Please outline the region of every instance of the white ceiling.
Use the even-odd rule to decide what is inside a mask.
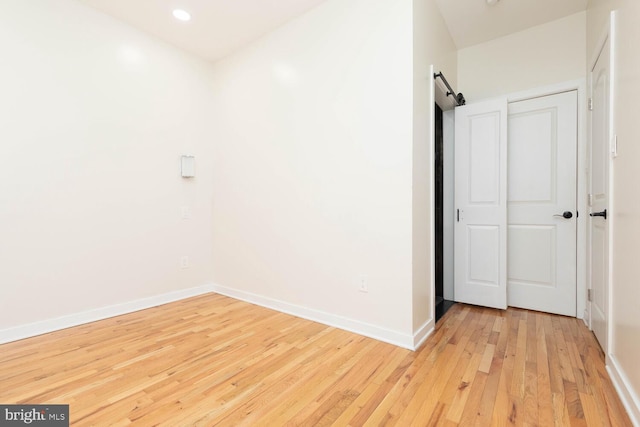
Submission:
[[[326,0],[79,0],[85,3],[164,40],[178,47],[211,61],[215,61],[248,43],[257,39],[295,17],[315,7]],[[181,22],[172,17],[172,11],[177,8],[184,9],[192,15],[192,20],[188,22]]]
[[[562,18],[587,9],[588,0],[501,0],[493,5],[488,5],[486,0],[435,0],[439,7],[455,43],[458,49],[474,45]]]
[[[217,60],[269,32],[293,18],[310,10],[326,0],[78,0],[143,30],[178,47],[211,61]],[[483,0],[436,0],[457,47],[463,48],[558,19],[586,9],[588,0],[501,0],[491,7]],[[171,13],[176,7],[190,12],[193,18],[190,22],[178,22]]]

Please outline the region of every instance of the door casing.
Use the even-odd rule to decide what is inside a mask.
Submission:
[[[609,42],[609,68],[608,72],[609,78],[609,115],[608,119],[609,143],[611,144],[615,137],[614,105],[614,95],[613,76],[615,76],[615,57],[616,39],[615,41],[616,11],[610,13],[609,19],[596,44],[589,63],[589,95],[592,95],[592,71],[595,67],[605,45]],[[611,356],[610,351],[612,344],[612,325],[610,319],[612,307],[612,269],[613,255],[611,250],[612,244],[612,231],[615,225],[614,215],[612,215],[611,209],[614,205],[613,178],[613,163],[612,159],[616,154],[611,150],[612,155],[608,158],[608,184],[607,188],[608,194],[608,204],[607,208],[610,215],[607,217],[608,235],[608,252],[606,261],[608,274],[607,295],[606,331],[607,338],[606,343],[601,343],[608,364]],[[593,330],[593,320],[591,303],[587,301],[587,304],[585,320],[591,330]],[[589,122],[589,139],[591,139],[591,122]],[[589,281],[587,285],[589,289],[591,288],[590,277],[588,277]],[[590,272],[590,265],[587,265],[585,271]],[[589,240],[587,244],[591,243]]]

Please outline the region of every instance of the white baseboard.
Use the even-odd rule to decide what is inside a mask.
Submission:
[[[582,319],[585,325],[590,329],[590,312],[586,309],[585,308],[584,313]]]
[[[420,347],[435,330],[435,323],[433,318],[423,324],[414,335],[413,344],[413,349],[416,350]]]
[[[202,286],[171,292],[164,294],[100,308],[36,322],[0,330],[0,344],[19,340],[55,331],[133,312],[204,294],[214,292],[213,285],[204,285]]]
[[[359,321],[340,316],[330,313],[301,306],[243,291],[214,284],[213,287],[216,293],[264,307],[282,312],[298,317],[341,329],[411,350],[415,350],[414,340],[413,336]],[[428,335],[428,329],[425,333],[424,340]]]
[[[631,386],[627,376],[620,367],[615,357],[613,356],[608,356],[608,362],[606,367],[615,388],[632,422],[635,427],[640,427],[640,400]]]

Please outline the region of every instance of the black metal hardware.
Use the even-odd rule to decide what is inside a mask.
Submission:
[[[556,214],[552,216],[557,217],[561,217],[566,219],[570,219],[574,216],[573,215],[571,211],[566,211],[562,213],[564,214]]]
[[[607,217],[607,211],[606,209],[600,212],[590,213],[590,216],[593,217],[603,217],[606,221]]]
[[[442,72],[439,72],[434,74],[434,79],[439,78],[440,78],[447,88],[448,89],[447,96],[452,96],[456,102],[457,106],[461,106],[466,104],[466,101],[462,93],[456,93],[450,85],[444,76]]]

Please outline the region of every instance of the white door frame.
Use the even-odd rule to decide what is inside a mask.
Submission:
[[[591,70],[595,67],[602,50],[608,41],[610,54],[609,65],[609,140],[612,145],[615,138],[615,117],[614,104],[615,89],[614,85],[615,67],[615,47],[616,12],[612,11],[602,32],[591,54],[588,70],[589,76],[589,96],[592,92]],[[607,306],[606,320],[607,326],[607,339],[606,348],[603,347],[606,364],[609,365],[610,351],[612,347],[613,335],[612,325],[610,319],[612,308],[612,287],[613,281],[612,273],[613,255],[611,250],[613,242],[613,229],[615,222],[613,215],[608,215],[607,219],[608,227],[608,257],[607,261],[608,265]],[[611,208],[614,204],[613,179],[613,160],[615,153],[609,157],[608,172],[608,212],[611,213]],[[587,324],[590,330],[593,330],[591,318],[591,303],[587,302],[588,321]],[[588,137],[589,147],[591,144],[591,124],[589,120],[588,127]],[[588,275],[588,288],[591,289],[591,279]],[[586,264],[586,272],[590,271],[590,265]],[[609,152],[613,153],[613,149]]]
[[[576,293],[577,303],[577,317],[582,319],[590,326],[590,319],[586,301],[587,297],[587,230],[588,207],[587,194],[588,172],[587,129],[587,87],[585,78],[527,90],[507,95],[507,102],[513,102],[575,90],[577,91],[578,103],[578,126],[577,191],[577,207],[579,214],[577,225],[577,273],[576,277],[577,285]],[[434,234],[432,231],[431,240],[432,256],[431,265],[435,265],[435,245]],[[431,280],[432,284],[430,291],[432,298],[435,294],[435,275],[432,268]],[[432,220],[431,228],[433,232],[435,225]],[[433,193],[431,207],[433,211]]]
[[[577,169],[577,207],[579,215],[577,219],[577,228],[576,281],[577,285],[576,294],[576,317],[584,320],[589,326],[590,318],[587,309],[587,261],[588,205],[587,195],[588,183],[588,173],[587,118],[588,104],[586,79],[579,79],[519,92],[507,95],[507,102],[513,102],[522,101],[528,99],[552,95],[573,90],[577,90],[577,113],[578,125],[577,134],[578,138]]]

